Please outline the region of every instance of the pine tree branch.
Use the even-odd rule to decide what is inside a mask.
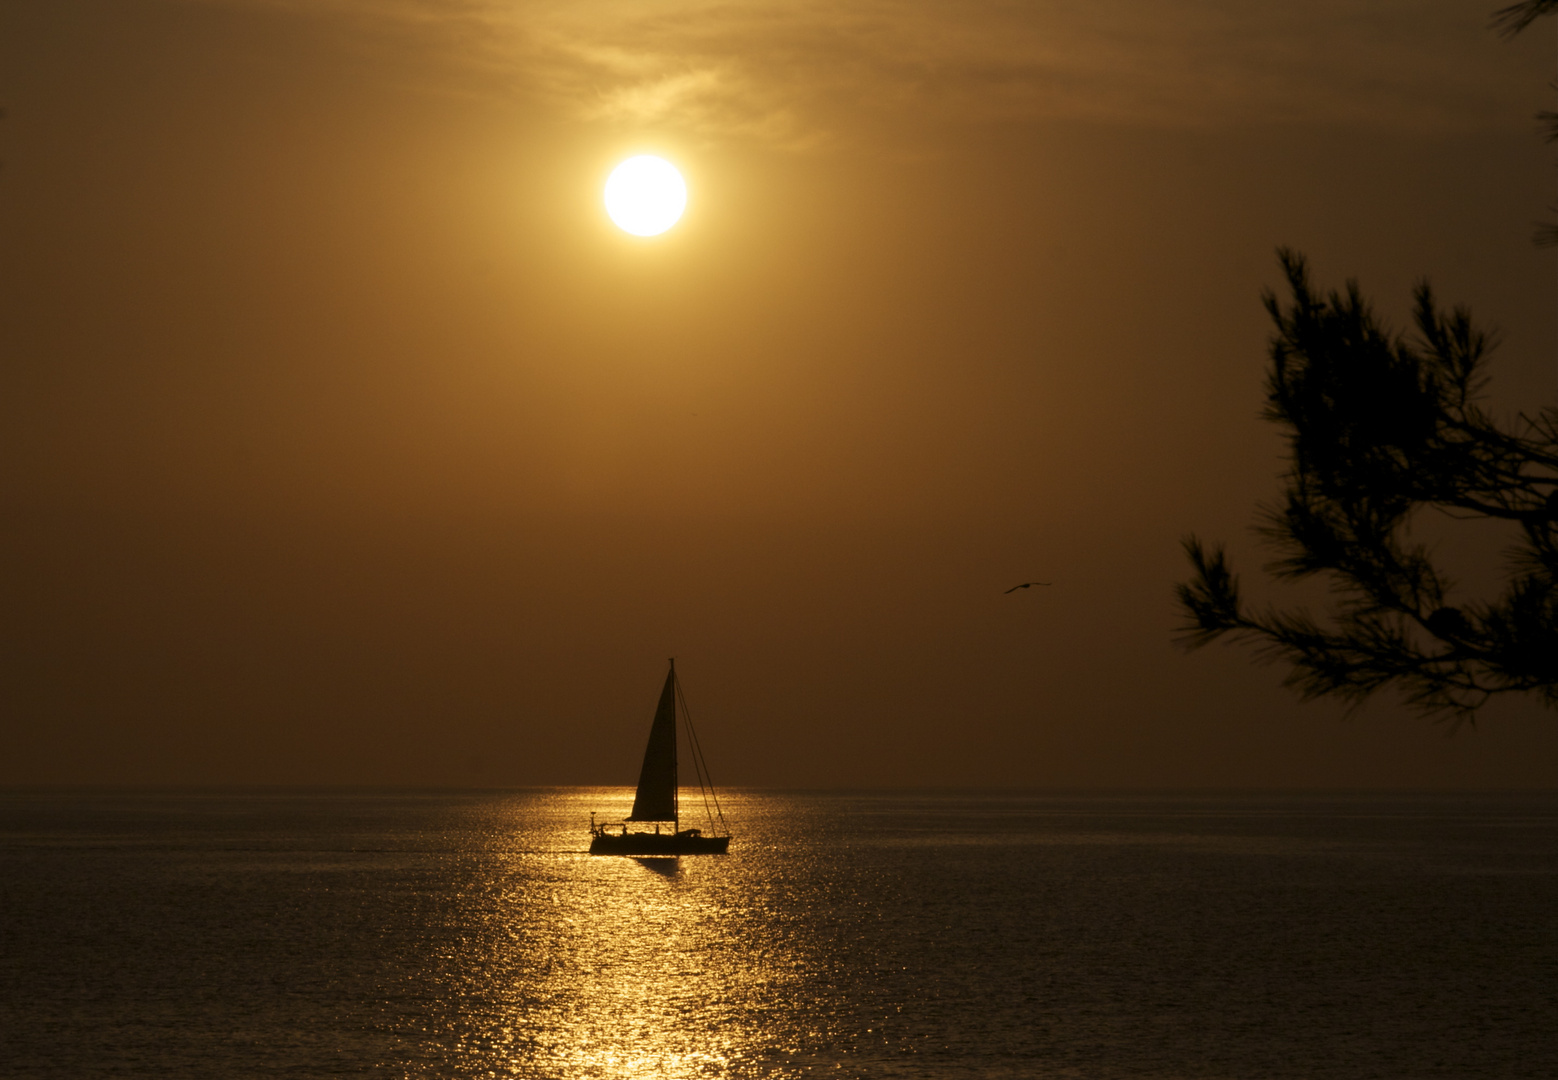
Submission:
[[[1493,696],[1521,692],[1558,706],[1558,410],[1521,417],[1521,433],[1504,430],[1477,404],[1493,342],[1464,309],[1441,311],[1426,283],[1415,291],[1416,341],[1390,334],[1380,325],[1355,283],[1322,296],[1314,292],[1303,257],[1287,249],[1278,253],[1292,299],[1284,303],[1269,291],[1263,299],[1273,322],[1266,417],[1284,429],[1291,460],[1283,500],[1262,510],[1257,532],[1279,555],[1265,569],[1278,580],[1324,579],[1335,603],[1324,627],[1305,610],[1247,612],[1225,552],[1191,537],[1184,542],[1194,577],[1176,588],[1184,620],[1177,640],[1194,649],[1226,636],[1252,645],[1261,659],[1291,665],[1285,683],[1304,699],[1336,696],[1355,708],[1384,686],[1395,686],[1410,705],[1426,713],[1467,721]],[[1453,606],[1454,582],[1437,567],[1428,548],[1405,540],[1413,517],[1429,509],[1469,519],[1517,521],[1523,538],[1511,554],[1511,576],[1501,597]]]

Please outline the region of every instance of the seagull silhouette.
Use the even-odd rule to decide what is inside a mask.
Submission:
[[[1037,581],[1033,581],[1020,584],[1004,591],[1003,595],[1012,593],[1020,589],[1025,589],[1035,585],[1044,586],[1048,586],[1052,583]]]

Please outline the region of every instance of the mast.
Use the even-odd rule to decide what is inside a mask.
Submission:
[[[668,686],[672,689],[672,720],[671,757],[673,816],[673,833],[680,833],[679,820],[679,780],[678,739],[675,724],[676,698],[680,693],[674,666],[674,658],[669,658]]]

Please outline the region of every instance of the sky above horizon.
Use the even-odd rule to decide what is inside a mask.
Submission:
[[[1276,247],[1301,249],[1324,285],[1354,278],[1398,327],[1420,277],[1500,331],[1492,400],[1503,414],[1553,404],[1558,379],[1554,252],[1530,244],[1558,177],[1533,115],[1552,106],[1555,21],[1505,40],[1487,28],[1493,5],[1434,2],[783,2],[383,0],[19,0],[0,12],[0,581],[5,603],[1,783],[571,784],[632,782],[665,665],[675,655],[717,781],[795,787],[951,784],[1058,787],[1551,787],[1558,776],[1558,716],[1512,701],[1452,735],[1382,699],[1349,718],[1332,703],[1299,705],[1243,650],[1173,646],[1182,535],[1228,540],[1248,586],[1268,597],[1249,526],[1283,470],[1278,434],[1259,419],[1267,332],[1260,291],[1277,285]],[[606,220],[599,192],[615,162],[646,151],[672,159],[689,182],[687,215],[662,238],[628,238]],[[1472,595],[1496,578],[1498,542],[1426,521]]]

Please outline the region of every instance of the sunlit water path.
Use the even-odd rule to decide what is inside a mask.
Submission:
[[[0,1072],[9,1077],[234,1077],[356,1075],[423,1078],[984,1077],[1300,1078],[1553,1077],[1558,1057],[1558,796],[1237,798],[731,794],[726,807],[736,839],[729,856],[660,861],[585,855],[589,811],[620,812],[625,792],[573,789],[503,793],[0,794]]]

